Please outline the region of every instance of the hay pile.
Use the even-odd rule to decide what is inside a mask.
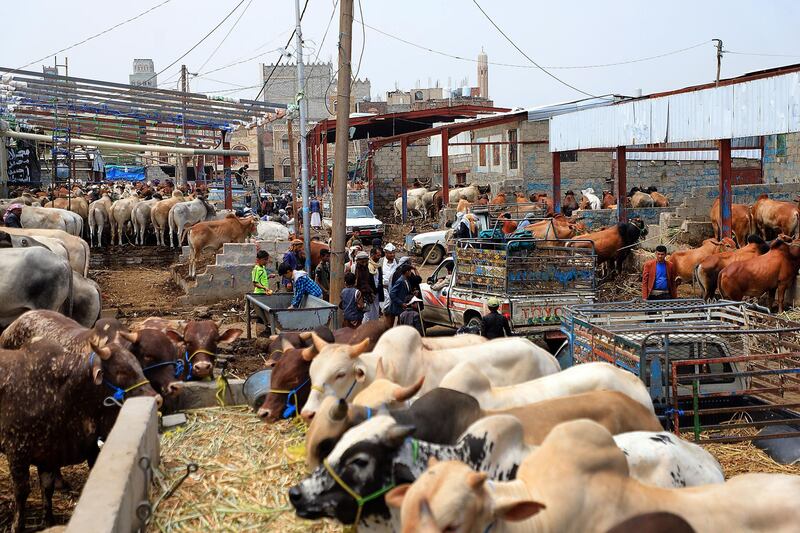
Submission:
[[[775,461],[762,450],[755,446],[749,441],[735,443],[723,444],[701,444],[705,449],[715,456],[723,468],[726,479],[740,474],[751,473],[776,473],[800,475],[800,464],[788,465],[783,465]],[[755,436],[757,432],[755,428],[738,428],[725,431],[725,436]],[[702,432],[701,438],[709,438],[713,436],[708,432]],[[693,441],[693,434],[682,434],[687,440]]]
[[[329,521],[305,521],[297,518],[286,497],[289,488],[306,475],[303,451],[299,447],[304,443],[304,430],[288,421],[267,425],[245,407],[199,409],[186,412],[188,421],[186,425],[162,436],[161,447],[162,465],[151,500],[158,503],[149,526],[149,531],[246,531],[317,532],[338,531],[340,527]],[[187,478],[171,497],[158,501],[174,482],[183,475],[189,462],[199,464],[199,470]]]

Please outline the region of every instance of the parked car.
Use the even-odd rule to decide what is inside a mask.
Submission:
[[[348,236],[355,236],[367,238],[383,238],[384,234],[384,226],[382,221],[376,218],[371,210],[368,206],[348,206],[346,209],[346,232]],[[332,222],[330,218],[323,218],[323,225],[327,228],[332,228]]]

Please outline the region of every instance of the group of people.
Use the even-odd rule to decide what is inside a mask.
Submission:
[[[397,258],[395,245],[391,243],[384,245],[376,238],[369,251],[365,251],[360,243],[354,243],[348,250],[349,261],[345,264],[344,275],[345,287],[342,291],[339,306],[342,311],[344,326],[355,328],[369,320],[385,320],[390,327],[396,323],[413,326],[423,333],[423,328],[420,314],[422,302],[420,288],[422,278],[408,257]],[[309,295],[330,301],[330,251],[326,248],[321,249],[318,264],[310,274],[304,270],[303,240],[293,240],[289,249],[283,256],[277,271],[284,289],[293,292],[290,308],[296,308],[302,305],[304,298]],[[270,256],[267,251],[262,250],[257,253],[255,266],[252,271],[253,293],[258,294],[272,294],[267,267]]]

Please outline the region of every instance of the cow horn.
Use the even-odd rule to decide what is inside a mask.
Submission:
[[[108,341],[108,337],[102,337],[94,333],[92,335],[90,339],[90,343],[94,349],[95,345],[97,347],[101,347],[105,346]]]
[[[317,350],[321,352],[329,343],[328,343],[318,335],[314,332],[311,332],[311,337],[314,345]]]
[[[394,391],[393,395],[395,400],[399,402],[405,401],[417,394],[423,385],[426,376],[422,375],[416,383],[404,388],[400,388]]]
[[[471,489],[475,490],[479,488],[486,482],[487,478],[487,474],[484,472],[471,472],[467,478],[467,484]]]
[[[120,336],[126,340],[132,343],[136,343],[138,341],[139,333],[139,332],[120,331]]]
[[[306,341],[310,340],[311,338],[311,333],[313,332],[307,331],[303,331],[298,334],[298,336],[301,340]]]
[[[406,425],[396,424],[388,428],[382,440],[390,448],[397,448],[410,436],[416,431],[416,427],[412,425]]]
[[[310,362],[315,358],[318,353],[314,346],[309,347],[305,348],[301,351],[301,356],[305,361]]]
[[[102,360],[106,360],[110,358],[112,353],[110,348],[107,346],[100,346],[94,343],[95,342],[90,342],[91,348]]]
[[[269,340],[271,342],[278,338],[278,335],[276,334],[272,334],[274,335],[270,335]]]
[[[349,355],[351,359],[353,359],[359,356],[366,351],[370,343],[370,339],[366,338],[356,345],[350,347],[349,351]]]
[[[376,370],[375,379],[386,379],[386,376],[383,364],[382,358],[379,358],[377,363]]]
[[[284,353],[285,352],[294,348],[295,346],[284,337],[281,340],[281,349]]]
[[[348,405],[345,399],[339,399],[337,403],[330,408],[329,415],[330,420],[336,422],[344,420],[346,418],[348,411]]]

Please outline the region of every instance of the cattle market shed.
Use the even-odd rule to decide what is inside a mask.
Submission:
[[[146,158],[143,152],[171,153],[183,156],[202,155],[223,157],[226,191],[230,190],[230,156],[246,156],[248,152],[229,150],[228,133],[239,127],[254,124],[271,114],[277,115],[286,105],[256,101],[213,98],[201,94],[130,85],[78,77],[11,69],[0,67],[0,117],[10,125],[3,137],[33,140],[51,145],[51,154],[55,162],[70,161],[76,146],[102,147],[113,153],[135,155]]]
[[[560,197],[560,153],[567,151],[615,151],[617,165],[618,220],[626,221],[626,154],[628,150],[661,152],[672,152],[686,148],[677,148],[675,143],[707,143],[708,147],[694,145],[691,150],[717,151],[719,155],[719,190],[722,236],[731,236],[731,146],[734,139],[800,132],[800,64],[749,73],[738,77],[617,102],[609,105],[553,116],[550,120],[549,148],[553,158],[553,195]]]
[[[367,172],[371,190],[374,183],[373,177],[372,154],[383,145],[399,142],[401,147],[401,173],[404,221],[407,213],[407,180],[406,151],[408,144],[420,139],[440,134],[445,138],[470,129],[467,125],[477,120],[496,120],[500,116],[505,117],[499,120],[511,121],[509,116],[517,114],[506,108],[491,107],[476,105],[458,105],[445,107],[376,115],[350,117],[350,140],[365,139],[369,140],[369,154]],[[329,119],[320,122],[308,132],[311,167],[311,175],[324,185],[327,178],[327,145],[335,141],[336,119]],[[447,169],[447,142],[441,151],[444,155],[443,164],[443,195],[448,190]],[[433,126],[445,122],[444,126]],[[457,119],[467,121],[456,123]],[[490,116],[478,119],[483,115]]]

